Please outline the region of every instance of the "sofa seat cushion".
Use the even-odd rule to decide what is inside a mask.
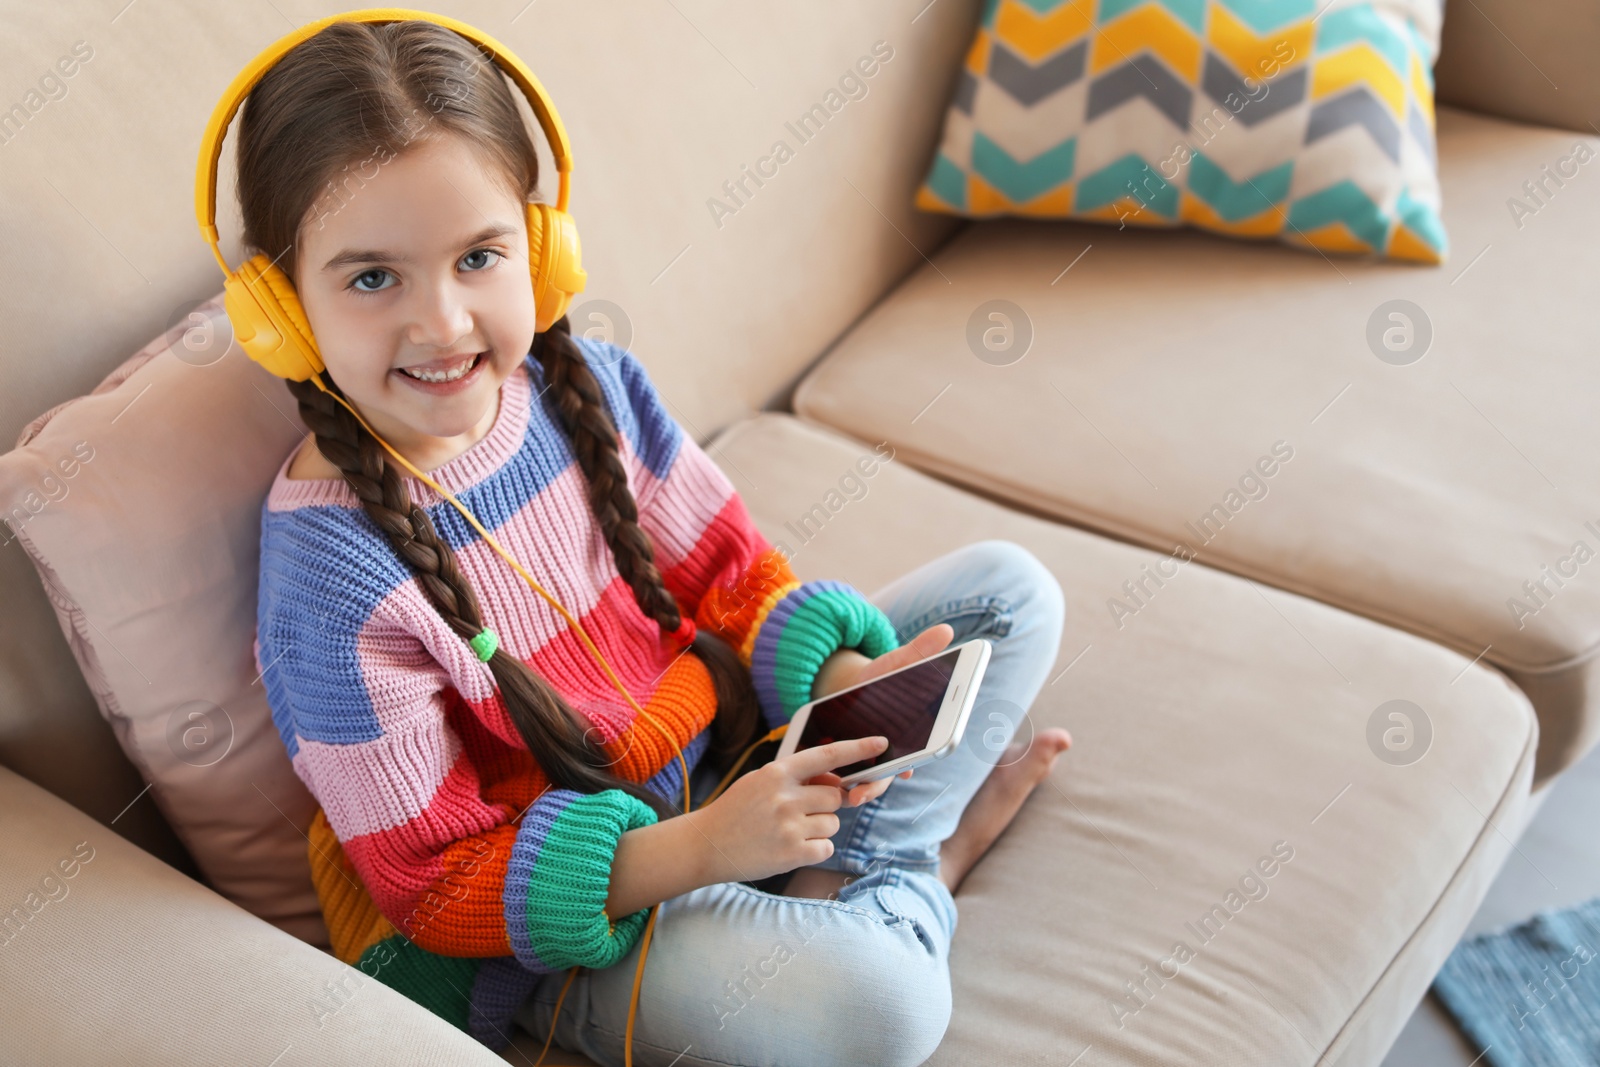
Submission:
[[[1600,384],[1600,306],[1591,295],[1600,229],[1600,139],[1441,109],[1439,146],[1447,220],[1458,255],[1443,269],[1319,256],[1188,232],[1158,233],[1055,221],[1005,220],[972,224],[861,321],[798,387],[796,411],[870,441],[888,440],[908,462],[1030,509],[1147,545],[1168,559],[1155,579],[1129,574],[1095,590],[1098,613],[1135,629],[1188,557],[1390,623],[1502,668],[1528,692],[1542,720],[1538,783],[1575,761],[1600,735],[1593,652],[1600,643],[1600,434],[1592,409]]]
[[[1430,642],[1326,605],[1193,564],[1134,624],[1119,630],[1103,613],[1103,590],[1160,558],[1152,551],[997,506],[892,460],[864,480],[856,463],[874,448],[787,415],[768,414],[734,425],[708,445],[768,538],[789,544],[798,576],[839,578],[870,592],[922,563],[974,541],[1003,538],[1025,547],[1053,571],[1066,595],[1065,633],[1051,678],[1029,712],[1032,728],[1067,727],[1075,743],[962,885],[951,961],[956,1009],[931,1064],[1068,1063],[1092,1046],[1082,1064],[1376,1064],[1426,990],[1509,851],[1526,803],[1538,726],[1528,702],[1503,676]],[[1380,759],[1368,745],[1369,721],[1378,705],[1399,697],[1423,707],[1434,726],[1425,757],[1402,765]],[[1204,943],[1188,930],[1216,905],[1238,910]],[[1240,881],[1277,847],[1273,875],[1245,883],[1256,898],[1245,903]],[[1153,980],[1181,940],[1194,956]],[[1144,1003],[1129,994],[1128,984],[1146,983]]]

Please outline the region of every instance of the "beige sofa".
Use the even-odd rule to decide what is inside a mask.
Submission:
[[[513,46],[550,88],[575,145],[574,200],[591,286],[684,425],[726,470],[767,536],[793,546],[796,572],[874,589],[916,564],[971,541],[1002,537],[1032,549],[1059,577],[1069,605],[1063,647],[1031,721],[1071,728],[1075,746],[963,886],[953,960],[956,1014],[933,1063],[1377,1065],[1475,910],[1551,780],[1595,742],[1600,720],[1591,672],[1600,626],[1597,586],[1574,579],[1519,629],[1504,605],[1600,516],[1592,434],[1596,204],[1586,172],[1517,230],[1503,204],[1539,167],[1594,136],[1600,85],[1583,58],[1600,39],[1600,14],[1577,5],[1450,4],[1440,66],[1439,145],[1452,260],[1440,269],[1351,261],[1204,235],[1011,220],[970,224],[913,210],[979,0],[821,0],[801,6],[550,0],[522,7],[441,6]],[[493,1053],[376,982],[322,1026],[307,1001],[348,974],[307,929],[253,915],[212,890],[117,745],[27,556],[13,542],[0,552],[0,909],[12,909],[77,841],[95,843],[70,892],[0,949],[0,1063],[490,1063]],[[83,11],[6,3],[5,70],[45,72],[80,39],[94,50],[68,86],[0,145],[7,328],[0,424],[8,442],[39,413],[90,388],[221,281],[193,225],[191,193],[197,137],[226,81],[273,38],[335,8],[219,7],[188,1]],[[894,49],[867,87],[731,216],[709,211],[711,200],[880,40]],[[1389,298],[1412,299],[1432,318],[1433,351],[1407,368],[1376,360],[1362,339],[1371,310]],[[977,361],[963,341],[972,310],[996,295],[1021,305],[1036,331],[1028,357],[1003,368]],[[1170,563],[1175,541],[1281,438],[1296,452],[1190,563]],[[1273,850],[1293,856],[1170,980],[1151,979],[1176,942]],[[1394,698],[1425,708],[1433,733],[1425,758],[1400,766],[1367,739],[1375,711]],[[833,492],[858,455],[886,440],[896,458],[851,499]],[[539,1047],[524,1033],[504,1059],[532,1064]]]

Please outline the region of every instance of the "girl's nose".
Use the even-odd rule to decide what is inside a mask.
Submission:
[[[413,310],[414,316],[407,332],[409,342],[419,347],[448,348],[473,330],[473,316],[454,284],[447,282],[430,288],[422,294]]]

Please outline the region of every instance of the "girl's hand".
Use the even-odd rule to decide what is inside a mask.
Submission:
[[[913,770],[909,769],[896,775],[858,784],[853,787],[844,798],[841,806],[859,806],[877,798],[884,792],[896,777],[907,778],[912,776]],[[842,778],[836,773],[830,771],[814,776],[806,784],[827,785],[842,789]]]
[[[814,683],[813,698],[817,699],[917,662],[943,651],[953,638],[954,630],[949,624],[941,623],[922,631],[912,641],[872,660],[851,649],[838,650],[824,662]],[[857,785],[851,792],[847,803],[853,806],[867,803],[883,793],[896,777],[907,779],[913,776],[914,769],[909,769],[895,776]],[[812,780],[818,784],[838,785],[843,781],[839,776],[829,773]]]
[[[943,651],[953,638],[954,630],[948,623],[940,623],[923,631],[906,644],[874,659],[869,659],[853,649],[840,649],[827,659],[819,670],[813,686],[813,698],[817,699],[917,662]]]
[[[846,800],[831,769],[878,755],[888,746],[882,735],[838,741],[798,751],[735,779],[713,802],[682,817],[696,821],[706,847],[707,884],[725,881],[753,881],[818,863],[833,855],[832,837],[841,825],[835,812]],[[879,781],[856,787],[863,791],[880,785]]]

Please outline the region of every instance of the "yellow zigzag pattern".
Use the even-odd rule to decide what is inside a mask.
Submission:
[[[1095,0],[1074,0],[1043,16],[1014,0],[1003,0],[996,14],[994,33],[1034,65],[1058,51],[1065,45],[1088,33],[1094,23]]]
[[[1156,2],[1140,6],[1096,29],[1094,25],[1095,0],[1074,0],[1043,16],[1016,0],[1001,0],[992,32],[979,32],[967,54],[966,66],[974,75],[986,74],[992,41],[997,37],[1035,66],[1093,30],[1088,69],[1092,75],[1126,62],[1142,51],[1152,51],[1192,84],[1198,83],[1203,57],[1202,41],[1181,21]],[[1260,37],[1222,3],[1208,4],[1205,41],[1241,74],[1256,76],[1265,68],[1286,69],[1311,59],[1316,25],[1310,18]],[[1405,114],[1406,80],[1431,122],[1432,104],[1426,73],[1415,53],[1405,76],[1395,71],[1371,45],[1359,42],[1315,62],[1312,83],[1312,98],[1328,96],[1356,84],[1368,84],[1399,117]],[[1281,58],[1284,44],[1291,50],[1288,60]]]
[[[1269,35],[1258,37],[1226,7],[1213,2],[1209,6],[1207,22],[1207,39],[1213,50],[1223,57],[1241,74],[1259,79],[1265,71],[1288,69],[1311,58],[1315,25],[1309,20],[1273,32]],[[1285,43],[1291,51],[1287,60],[1280,57]]]
[[[1386,103],[1393,114],[1403,122],[1406,110],[1406,87],[1401,77],[1372,46],[1364,42],[1357,42],[1320,60],[1315,64],[1311,84],[1312,99],[1320,99],[1356,85],[1363,85]]]
[[[1128,61],[1141,51],[1151,51],[1193,85],[1199,81],[1203,52],[1202,43],[1185,25],[1163,7],[1155,3],[1136,8],[1100,27],[1090,48],[1089,73],[1095,74]]]

